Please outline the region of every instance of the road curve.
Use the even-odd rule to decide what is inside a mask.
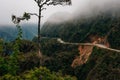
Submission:
[[[89,43],[76,43],[66,42],[59,38],[56,38],[59,43],[63,44],[76,45],[83,45],[90,46],[94,46],[108,50],[120,53],[120,50],[109,48],[101,44],[97,44]]]

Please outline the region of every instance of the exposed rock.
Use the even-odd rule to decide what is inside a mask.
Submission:
[[[80,56],[75,58],[74,61],[73,61],[71,66],[74,68],[77,66],[81,65],[86,63],[89,58],[89,57],[92,53],[93,47],[95,46],[79,46],[78,51],[79,49],[80,55]],[[91,35],[88,37],[91,43],[96,44],[100,44],[107,47],[110,47],[109,43],[106,38],[107,37],[100,37],[96,35]]]
[[[93,46],[79,46],[79,48],[78,48],[80,52],[80,56],[76,58],[73,62],[71,66],[74,68],[75,67],[79,65],[81,65],[87,62],[88,59],[92,52],[93,48]]]

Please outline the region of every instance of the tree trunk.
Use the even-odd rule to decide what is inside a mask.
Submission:
[[[40,26],[41,22],[41,7],[39,7],[39,11],[38,24],[38,44],[39,50],[38,55],[40,58],[40,64],[42,64],[42,54],[40,50],[41,46],[40,42],[41,38],[41,33],[40,32],[41,24]]]

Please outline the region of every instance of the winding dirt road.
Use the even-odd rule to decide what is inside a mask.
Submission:
[[[120,50],[109,48],[101,44],[97,44],[89,43],[75,43],[65,42],[61,39],[60,38],[56,38],[58,42],[62,43],[60,44],[64,44],[77,45],[83,45],[90,46],[94,46],[108,50],[120,53]]]

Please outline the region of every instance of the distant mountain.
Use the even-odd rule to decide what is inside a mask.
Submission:
[[[120,12],[118,11],[110,12],[111,11],[107,12],[101,12],[93,16],[87,17],[80,17],[69,20],[65,22],[59,23],[50,23],[49,20],[44,24],[42,29],[41,30],[41,34],[44,36],[55,37],[59,37],[66,41],[73,42],[95,42],[93,41],[100,39],[98,38],[104,39],[102,38],[106,39],[103,41],[107,41],[106,40],[110,43],[110,47],[111,47],[115,48],[120,49],[119,44],[120,46],[120,34],[119,36],[120,32],[119,33],[120,29],[120,14],[119,14]]]
[[[59,31],[62,27],[60,27],[58,28],[58,26],[60,26],[61,24],[63,24],[63,23],[67,23],[68,21],[72,20],[73,17],[72,14],[69,13],[67,12],[58,12],[53,14],[53,15],[48,18],[48,19],[43,26],[41,30],[41,33],[43,36],[49,36],[50,37],[51,35],[54,35],[54,37],[57,37],[58,36],[58,33]],[[53,33],[53,32],[55,32]],[[64,27],[64,26],[63,26]],[[52,29],[52,30],[51,29]],[[44,33],[45,33],[45,34]]]
[[[11,26],[7,25],[9,26],[0,26],[0,38],[4,39],[6,41],[13,41],[17,36],[17,28],[15,26]],[[20,25],[22,26],[23,34],[23,39],[32,40],[35,35],[36,37],[37,33],[37,25],[35,24],[23,24],[25,25]]]

